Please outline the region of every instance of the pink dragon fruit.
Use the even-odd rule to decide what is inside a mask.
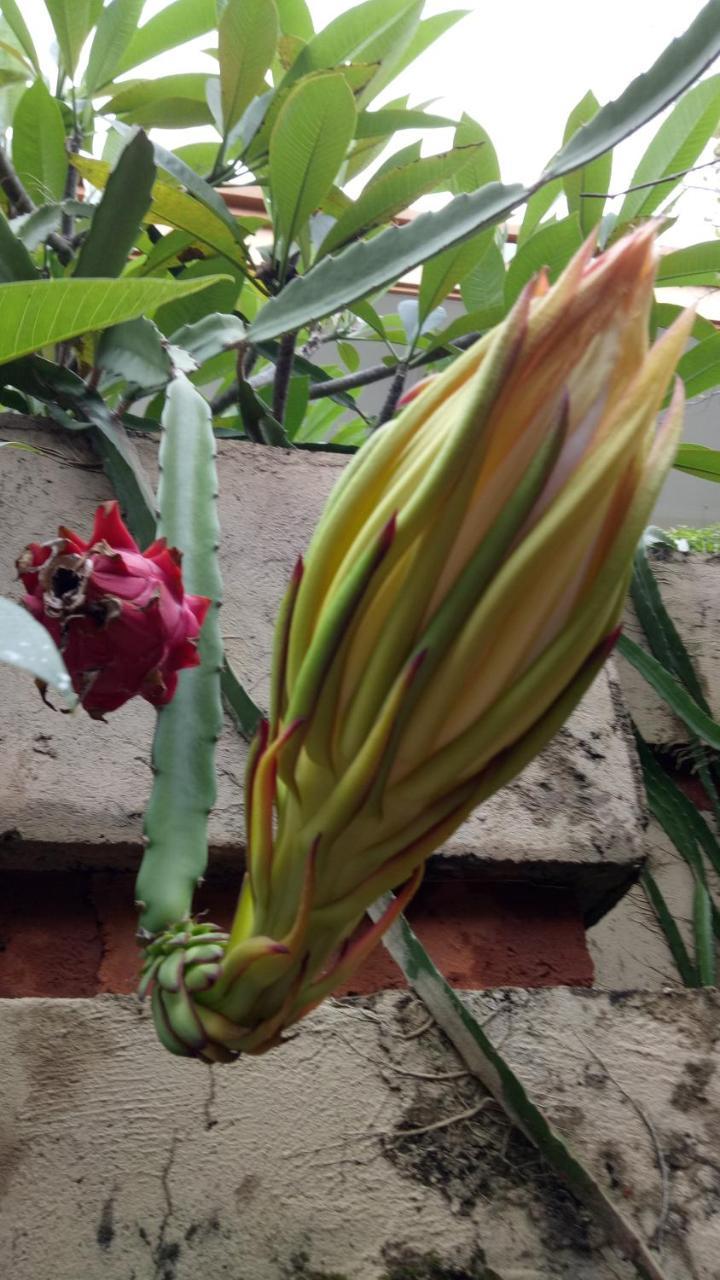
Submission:
[[[45,626],[62,653],[77,695],[90,716],[99,720],[138,694],[157,707],[170,702],[176,690],[178,670],[199,665],[197,641],[210,601],[204,597],[184,593],[180,552],[159,539],[142,553],[125,526],[115,500],[98,507],[89,543],[63,526],[55,539],[43,544],[31,543],[17,560],[18,573],[27,591],[22,604]]]

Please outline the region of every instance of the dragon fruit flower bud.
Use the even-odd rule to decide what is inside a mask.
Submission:
[[[687,312],[650,348],[647,336],[656,262],[654,227],[645,226],[596,257],[590,240],[551,288],[542,273],[528,285],[509,316],[424,388],[358,452],[330,496],[304,561],[297,566],[276,627],[271,715],[257,738],[247,774],[247,873],[218,981],[194,996],[158,986],[155,998],[169,1043],[210,1058],[271,1048],[287,1028],[348,977],[418,886],[425,861],[475,807],[515,776],[543,747],[570,714],[605,660],[617,634],[636,544],[674,456],[681,428],[684,392],[678,380],[659,427],[656,420],[694,318]],[[367,908],[389,889],[399,893],[388,913],[364,933],[358,931]]]
[[[184,593],[180,554],[160,539],[142,553],[124,524],[115,500],[99,506],[89,542],[63,526],[49,543],[28,545],[17,561],[18,573],[27,591],[22,604],[45,626],[63,655],[78,698],[92,718],[100,719],[138,694],[157,707],[170,702],[176,689],[179,670],[198,665],[197,639],[210,602],[205,598]]]

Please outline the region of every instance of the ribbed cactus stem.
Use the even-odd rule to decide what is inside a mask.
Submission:
[[[174,699],[158,713],[152,756],[154,783],[145,821],[146,848],[137,881],[136,896],[141,909],[140,927],[152,935],[190,916],[194,892],[207,864],[208,818],[216,800],[215,749],[222,725],[220,681],[222,649],[219,621],[222,586],[218,557],[219,541],[217,477],[211,415],[206,401],[181,374],[170,385],[163,414],[158,495],[158,534],[183,552],[183,579],[188,592],[209,597],[212,603],[201,632],[199,647],[201,665],[182,673]]]

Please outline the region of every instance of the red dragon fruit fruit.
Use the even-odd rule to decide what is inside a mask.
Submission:
[[[61,652],[79,699],[92,718],[100,719],[138,694],[157,707],[170,702],[176,689],[179,669],[198,666],[197,639],[210,602],[207,598],[184,593],[180,553],[160,538],[142,553],[122,520],[117,502],[109,501],[98,507],[89,543],[63,526],[58,531],[58,537],[44,544],[31,543],[17,560],[18,573],[27,591],[22,604],[46,627]]]

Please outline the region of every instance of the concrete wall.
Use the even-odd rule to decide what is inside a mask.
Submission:
[[[145,1010],[130,996],[136,973],[131,880],[140,852],[141,815],[149,790],[150,707],[128,705],[106,725],[50,712],[29,681],[0,668],[0,994],[36,998],[0,1000],[0,1046],[5,1080],[0,1122],[0,1255],[12,1280],[195,1280],[198,1274],[232,1280],[629,1280],[634,1273],[485,1097],[406,992],[333,1002],[307,1022],[281,1051],[219,1070],[172,1059],[158,1047]],[[649,847],[623,695],[615,672],[608,668],[553,745],[511,786],[463,827],[439,854],[412,922],[454,985],[547,987],[469,996],[524,1083],[646,1238],[660,1246],[667,1280],[716,1280],[720,1184],[716,1154],[720,1126],[717,993],[659,991],[673,975],[661,946],[629,896],[589,935],[600,983],[656,987],[633,995],[567,989],[593,980],[584,928],[627,889]],[[228,443],[221,450],[225,635],[230,655],[255,698],[265,701],[272,620],[287,576],[343,460]],[[109,486],[80,441],[42,427],[29,435],[40,455],[11,452],[0,473],[0,580],[8,584],[15,552],[68,518],[85,530]],[[241,785],[245,748],[228,725],[220,749],[220,796],[212,827],[214,861],[205,903],[216,915],[231,906],[242,859]],[[720,611],[716,566],[679,560],[665,572],[682,631],[704,655],[703,623]],[[402,984],[381,951],[348,990],[365,993]],[[645,706],[647,694],[629,681],[625,687],[634,712]],[[675,865],[678,910],[686,911],[687,882]],[[711,663],[702,672],[714,701],[716,674]],[[154,445],[139,445],[146,466],[154,468]],[[666,740],[656,706],[645,712]]]
[[[4,1103],[0,1118],[0,1252],[8,1280],[261,1280],[632,1280],[634,1272],[504,1118],[409,997],[384,995],[366,1003],[334,1003],[315,1013],[282,1050],[220,1069],[171,1058],[159,1048],[146,1015],[131,998],[0,1002],[0,1051],[4,1065]],[[659,1246],[666,1280],[717,1280],[720,1104],[717,1046],[720,1022],[717,993],[629,994],[515,991],[468,997],[522,1081],[644,1237]]]

